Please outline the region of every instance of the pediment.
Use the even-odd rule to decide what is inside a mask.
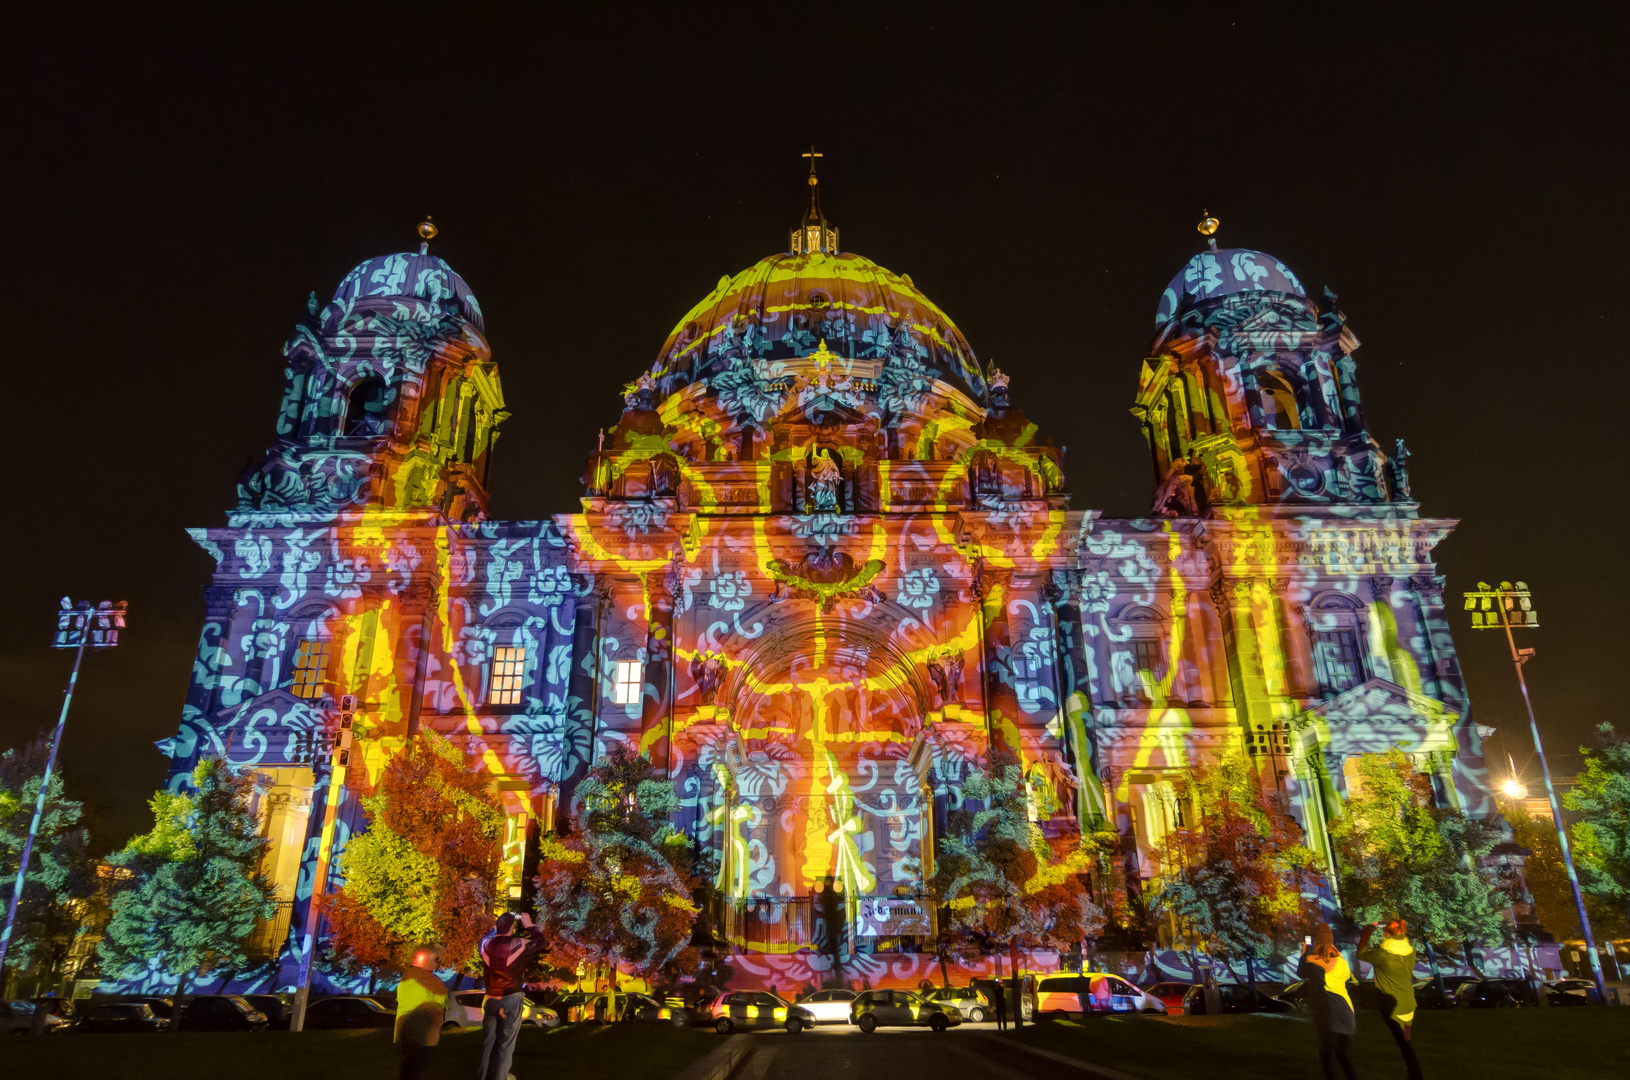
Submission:
[[[1329,700],[1309,709],[1296,718],[1298,728],[1313,720],[1321,720],[1333,724],[1385,723],[1418,725],[1423,723],[1448,724],[1459,718],[1459,714],[1433,698],[1410,690],[1384,679],[1373,678]]]

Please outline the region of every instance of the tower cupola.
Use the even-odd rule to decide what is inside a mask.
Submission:
[[[800,223],[790,231],[790,251],[794,254],[808,255],[817,253],[836,254],[838,250],[838,230],[825,219],[820,206],[819,183],[816,168],[816,159],[822,157],[812,146],[802,157],[809,159],[810,167],[807,179],[808,201],[806,212]]]

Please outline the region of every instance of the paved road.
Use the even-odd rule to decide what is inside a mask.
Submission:
[[[755,1032],[753,1051],[737,1076],[738,1080],[824,1080],[842,1077],[863,1077],[867,1080],[965,1080],[988,1077],[997,1080],[1033,1080],[1037,1074],[1010,1067],[982,1053],[973,1034],[983,1030],[995,1031],[995,1024],[965,1024],[940,1035],[923,1028],[881,1028],[870,1036],[846,1025],[822,1025],[793,1037],[782,1031]]]

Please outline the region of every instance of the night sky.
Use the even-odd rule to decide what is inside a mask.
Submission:
[[[719,280],[782,248],[804,202],[802,149],[819,147],[824,207],[848,249],[910,276],[1013,381],[1013,399],[1061,445],[1074,508],[1135,517],[1153,492],[1148,453],[1129,409],[1162,287],[1203,244],[1193,226],[1204,207],[1222,219],[1221,244],[1270,251],[1314,292],[1329,284],[1361,339],[1359,378],[1372,432],[1384,447],[1406,436],[1422,515],[1461,520],[1438,553],[1452,599],[1482,580],[1527,579],[1543,619],[1529,673],[1556,769],[1569,772],[1596,721],[1628,722],[1621,689],[1628,617],[1622,417],[1627,363],[1612,320],[1628,296],[1625,81],[1612,28],[1515,14],[1381,24],[1351,4],[1327,21],[1151,6],[1148,16],[1089,17],[1076,8],[951,7],[923,17],[881,4],[724,10],[600,6],[597,18],[484,14],[463,5],[336,16],[321,8],[268,14],[255,24],[119,8],[12,24],[3,87],[6,380],[10,461],[0,616],[0,749],[54,724],[71,656],[48,648],[58,596],[130,601],[126,643],[87,660],[63,752],[68,787],[92,806],[101,843],[114,845],[149,823],[144,805],[167,766],[152,741],[174,734],[200,626],[210,561],[182,528],[223,524],[244,459],[269,444],[283,380],[280,348],[314,289],[323,301],[355,262],[415,246],[414,224],[429,212],[443,231],[431,247],[467,279],[483,304],[510,411],[493,469],[492,514],[502,520],[576,511],[585,454],[620,411],[620,387],[650,365],[672,325]],[[1504,642],[1451,613],[1479,721],[1503,728],[1489,755],[1532,759]]]

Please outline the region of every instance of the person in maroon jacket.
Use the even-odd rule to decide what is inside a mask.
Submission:
[[[524,1005],[524,970],[530,959],[545,948],[543,934],[534,927],[528,915],[506,913],[498,918],[492,935],[483,942],[479,951],[484,970],[483,1041],[477,1080],[514,1080],[509,1072]]]

